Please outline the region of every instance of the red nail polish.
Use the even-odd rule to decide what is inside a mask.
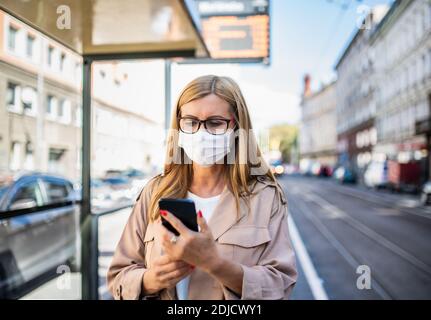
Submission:
[[[166,214],[168,213],[164,210],[160,210],[160,214],[164,216],[168,215]]]
[[[198,216],[201,218],[202,217],[202,213],[200,209],[198,212]]]

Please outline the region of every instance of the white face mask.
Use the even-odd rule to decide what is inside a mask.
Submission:
[[[179,139],[178,143],[183,149],[189,158],[193,161],[202,166],[210,166],[218,162],[226,156],[230,151],[233,140],[233,130],[228,130],[225,134],[215,135],[209,133],[205,130],[200,130],[193,134],[187,134],[181,131],[179,133]]]

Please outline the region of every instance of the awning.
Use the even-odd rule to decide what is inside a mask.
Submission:
[[[0,8],[6,12],[64,45],[82,56],[91,56],[100,59],[109,59],[113,57],[120,60],[123,56],[132,57],[183,57],[208,57],[208,52],[201,36],[199,18],[193,1],[181,0],[39,0],[0,0]]]

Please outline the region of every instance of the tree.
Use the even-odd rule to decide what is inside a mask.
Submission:
[[[269,129],[269,144],[270,150],[279,150],[282,155],[282,160],[285,162],[292,162],[292,155],[297,147],[298,127],[294,125],[284,124],[274,126]]]

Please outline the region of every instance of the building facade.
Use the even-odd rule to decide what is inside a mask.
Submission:
[[[0,10],[0,171],[34,170],[59,174],[74,180],[80,178],[81,154],[81,132],[82,110],[81,101],[82,61],[79,55],[3,12]],[[94,176],[102,175],[106,170],[134,168],[149,171],[160,162],[160,146],[163,142],[163,123],[146,116],[142,111],[143,105],[131,107],[130,83],[127,72],[116,64],[94,64],[93,69],[93,105],[92,170]]]
[[[325,86],[317,92],[312,93],[310,87],[310,77],[306,75],[304,83],[304,91],[301,106],[302,111],[299,140],[300,158],[302,162],[307,161],[316,162],[320,164],[333,167],[336,163],[336,145],[337,141],[336,128],[336,101],[335,82]]]
[[[386,6],[377,6],[371,10],[349,44],[336,65],[337,77],[336,91],[337,135],[337,148],[339,164],[351,168],[361,181],[365,168],[372,160],[372,151],[377,142],[377,130],[375,124],[376,110],[376,93],[377,79],[374,75],[375,54],[370,48],[370,38],[378,24],[382,20],[388,9]]]
[[[375,153],[383,155],[390,159],[401,163],[414,162],[419,162],[422,168],[422,183],[430,175],[428,158],[430,150],[429,141],[430,130],[431,68],[431,2],[423,0],[408,0],[404,1],[396,1],[390,11],[371,38],[371,45],[375,53],[375,61],[376,73],[379,79],[376,121],[378,143],[375,148]],[[426,127],[421,129],[420,123],[425,123]]]

